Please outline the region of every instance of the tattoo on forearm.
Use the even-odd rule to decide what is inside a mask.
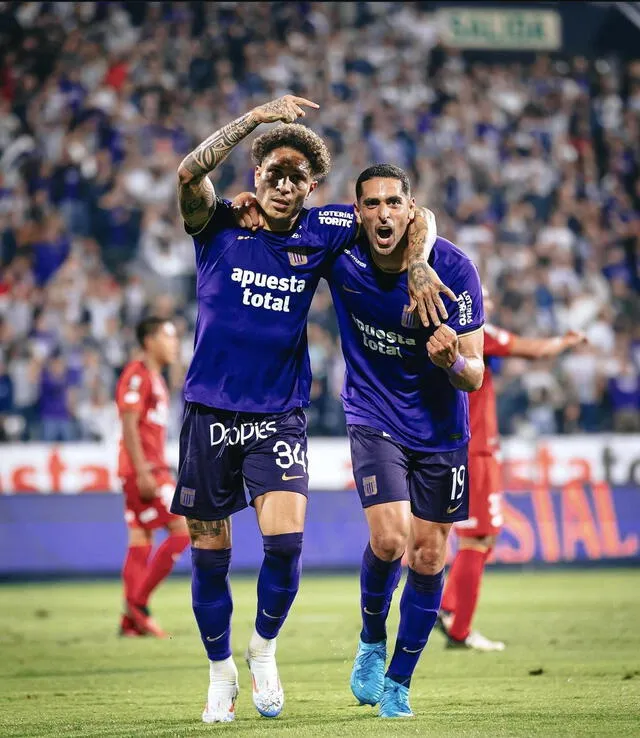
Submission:
[[[213,170],[219,163],[223,161],[234,147],[252,131],[256,128],[257,124],[252,114],[248,113],[221,128],[204,141],[184,159],[181,165],[195,178],[201,178]]]
[[[415,290],[420,290],[430,283],[429,273],[428,273],[424,257],[424,249],[428,233],[426,221],[423,208],[416,209],[416,215],[408,231],[408,276],[411,283]]]
[[[204,225],[212,215],[215,208],[215,191],[207,175],[230,153],[231,149],[258,125],[251,113],[247,113],[240,118],[224,126],[203,142],[181,162],[179,169],[179,185],[178,190],[180,211],[186,223],[193,227]]]

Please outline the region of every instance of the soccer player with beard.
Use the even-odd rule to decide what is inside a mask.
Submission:
[[[581,333],[570,331],[563,336],[543,338],[525,338],[489,324],[485,325],[484,357],[487,362],[484,381],[480,390],[471,396],[469,402],[471,429],[471,440],[469,446],[470,504],[469,519],[454,526],[458,539],[458,551],[448,572],[438,624],[447,637],[447,647],[501,652],[506,646],[502,641],[492,641],[471,628],[477,605],[485,565],[503,525],[500,465],[498,458],[499,444],[496,399],[491,368],[487,360],[493,357],[516,357],[528,359],[552,358],[584,342],[587,338]],[[490,296],[484,291],[486,313],[491,314],[493,308]]]
[[[128,528],[128,548],[122,572],[125,598],[125,609],[120,626],[120,636],[136,636],[150,634],[161,638],[167,635],[149,613],[148,602],[151,594],[173,568],[175,562],[190,542],[184,518],[170,513],[169,508],[175,487],[175,480],[165,459],[165,446],[169,399],[168,389],[161,373],[162,369],[176,360],[179,346],[175,325],[169,320],[152,316],[143,319],[137,327],[137,337],[143,353],[141,359],[129,362],[120,375],[116,389],[116,401],[122,425],[122,437],[119,451],[118,472],[122,482],[125,504],[125,518]],[[170,533],[151,557],[153,531],[162,527]]]
[[[470,435],[467,393],[477,390],[483,381],[483,302],[478,272],[468,257],[447,240],[437,237],[428,261],[459,298],[444,302],[449,318],[443,326],[426,328],[409,312],[407,230],[416,208],[405,171],[390,165],[376,165],[362,172],[356,183],[356,217],[367,236],[336,257],[327,276],[336,310],[347,371],[342,396],[346,416],[355,481],[371,534],[363,557],[360,581],[362,628],[351,677],[351,689],[360,703],[380,704],[380,717],[412,717],[408,699],[411,677],[437,618],[441,600],[447,536],[454,522],[468,518],[467,447]],[[409,571],[400,602],[400,621],[394,651],[386,671],[386,622],[392,597],[401,575],[401,560],[406,548]]]
[[[256,193],[267,227],[252,234],[237,226],[231,203],[217,197],[207,175],[259,124],[280,121],[290,124],[316,103],[289,95],[257,107],[217,131],[184,159],[178,170],[179,204],[187,231],[193,236],[196,252],[198,313],[193,357],[185,381],[185,409],[180,441],[179,476],[171,511],[186,516],[192,543],[192,601],[194,614],[210,664],[208,698],[202,717],[204,723],[233,721],[239,678],[230,647],[231,598],[228,575],[231,553],[231,515],[247,506],[247,496],[254,507],[263,538],[264,558],[258,579],[256,624],[246,654],[253,682],[253,703],[263,716],[274,717],[282,711],[284,696],[275,660],[276,640],[298,590],[308,480],[306,456],[306,419],[302,408],[308,405],[311,377],[306,335],[306,321],[313,294],[331,256],[353,243],[357,228],[353,208],[337,205],[306,209],[303,203],[330,169],[330,154],[319,136],[301,125],[278,126],[253,142]],[[410,236],[409,256],[413,294],[424,321],[428,310],[444,309],[438,292],[446,289],[425,265],[426,220],[417,217]]]

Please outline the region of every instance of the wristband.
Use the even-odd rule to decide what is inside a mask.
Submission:
[[[446,368],[447,373],[458,376],[462,374],[466,366],[466,362],[465,358],[461,355],[459,355],[452,365],[447,369]]]

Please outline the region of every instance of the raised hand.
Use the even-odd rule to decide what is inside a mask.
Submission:
[[[305,112],[302,106],[310,107],[314,109],[318,109],[319,105],[311,101],[304,98],[291,95],[285,95],[285,96],[256,107],[251,112],[251,116],[259,123],[269,123],[278,121],[282,121],[286,123],[294,123],[298,117],[305,117]]]

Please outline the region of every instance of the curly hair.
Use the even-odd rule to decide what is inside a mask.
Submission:
[[[325,178],[331,169],[331,158],[328,148],[320,137],[306,126],[299,124],[282,124],[257,137],[253,142],[251,150],[252,157],[256,164],[260,165],[267,155],[276,148],[289,147],[299,152],[306,157],[309,162],[313,177],[319,181]]]

